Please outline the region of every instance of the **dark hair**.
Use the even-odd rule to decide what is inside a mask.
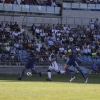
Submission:
[[[26,48],[25,46],[25,49],[29,49],[31,48],[27,46]]]
[[[48,48],[47,51],[51,51],[52,53],[52,49],[50,48]]]
[[[66,40],[65,43],[68,44],[70,43],[69,40]]]

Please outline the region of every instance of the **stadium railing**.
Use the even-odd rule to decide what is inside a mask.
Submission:
[[[6,65],[11,66],[9,65],[16,66],[25,65],[27,63],[28,59],[26,55],[28,54],[26,53],[22,50],[20,50],[15,54],[9,54],[5,53],[4,55],[6,56],[3,58],[2,59],[2,54],[0,54],[0,65]],[[48,65],[48,60],[47,55],[37,55],[36,59],[35,60],[35,64],[40,66],[43,65],[41,66],[46,65],[44,66]]]
[[[27,57],[24,55],[26,54],[23,50],[19,50],[16,54],[9,54],[5,53],[5,59],[2,59],[1,56],[2,58],[2,54],[0,54],[0,61],[0,65],[7,65],[10,66],[10,65],[14,66],[12,65],[16,66],[25,65],[27,61]],[[93,57],[86,55],[81,55],[78,57],[78,61],[80,65],[85,65],[85,66],[89,65],[89,66],[93,63],[100,64],[100,56],[97,56],[93,58]],[[35,64],[38,66],[48,66],[49,62],[48,60],[48,56],[46,55],[41,54],[37,54],[37,56],[35,60]],[[59,55],[56,55],[58,64],[60,65],[61,64],[65,64],[66,63],[65,59],[60,58]]]
[[[69,3],[63,2],[63,8],[66,9],[71,9],[75,10],[73,9],[78,10],[87,10],[100,11],[100,4],[91,4],[77,3]]]
[[[0,11],[14,12],[18,12],[22,13],[25,12],[30,13],[34,13],[47,14],[60,14],[60,9],[62,8],[58,7],[46,6],[29,5],[25,5],[11,4],[6,4],[0,3]]]

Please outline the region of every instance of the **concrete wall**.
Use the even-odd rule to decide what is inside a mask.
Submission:
[[[67,24],[74,25],[75,26],[79,24],[80,25],[88,25],[90,20],[91,19],[95,20],[95,18],[99,18],[100,20],[100,11],[89,11],[75,10],[62,10],[62,24]]]
[[[76,27],[76,25],[88,25],[91,18],[94,20],[96,19],[94,18],[100,18],[100,11],[90,11],[74,10],[62,10],[62,18],[61,16],[47,15],[33,15],[27,14],[29,15],[25,14],[9,14],[11,13],[7,14],[1,14],[0,17],[0,21],[4,21],[13,22],[17,21],[19,25],[21,25],[25,24],[27,26],[31,26],[33,22],[34,23],[37,25],[41,24],[40,23],[46,24],[50,23],[48,24],[55,24],[59,23],[62,24],[60,23],[65,24],[69,24],[73,27]]]
[[[58,15],[57,17],[51,16],[34,16],[30,15],[32,16],[22,15],[16,15],[18,16],[14,15],[13,16],[11,15],[12,16],[8,15],[10,16],[3,14],[5,15],[0,15],[0,22],[3,21],[7,22],[5,21],[12,22],[16,22],[20,25],[24,25],[23,24],[27,26],[31,26],[34,22],[37,26],[38,25],[41,23],[46,24],[55,24],[60,23],[61,25],[61,19]]]
[[[2,67],[0,67],[0,74],[4,74],[2,73],[9,74],[20,74],[22,70],[24,67],[25,66],[7,66],[9,67],[4,66]],[[43,73],[47,73],[47,71],[48,67],[37,67],[35,68],[37,71],[41,71]],[[29,68],[26,72],[31,71]]]

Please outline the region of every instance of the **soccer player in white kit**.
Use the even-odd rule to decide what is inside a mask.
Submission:
[[[55,56],[53,52],[52,54],[52,49],[48,49],[49,58],[48,58],[50,63],[47,73],[48,74],[48,78],[45,80],[50,81],[51,81],[51,71],[53,70],[57,72],[59,75],[60,73],[57,62],[56,61],[56,56]]]

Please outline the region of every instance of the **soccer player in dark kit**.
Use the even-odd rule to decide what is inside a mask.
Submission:
[[[64,68],[65,68],[65,70],[71,77],[70,82],[72,82],[75,78],[75,77],[70,71],[68,68],[72,65],[80,72],[83,77],[85,81],[86,84],[88,81],[88,79],[83,72],[79,67],[77,62],[76,55],[75,55],[73,47],[70,45],[69,40],[66,40],[65,43],[66,49],[67,47],[67,51],[66,58],[67,56],[69,60],[67,62]]]
[[[39,74],[41,78],[41,72],[39,72],[35,70],[34,71],[35,59],[36,55],[35,52],[28,47],[26,47],[26,51],[28,52],[27,59],[28,57],[28,62],[27,63],[23,69],[20,75],[17,79],[17,80],[21,80],[24,74],[27,69],[31,69],[33,75],[34,74]]]

